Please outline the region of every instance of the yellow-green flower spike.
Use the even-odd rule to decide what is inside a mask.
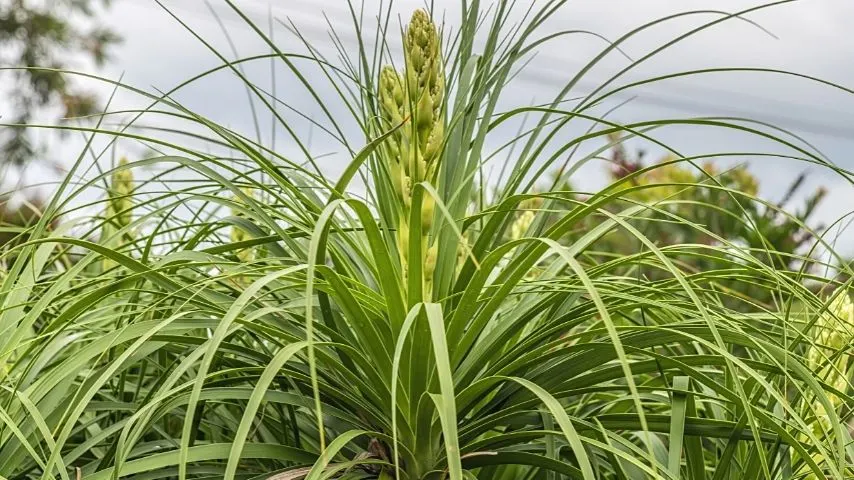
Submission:
[[[807,364],[811,370],[818,373],[824,381],[838,390],[845,392],[848,386],[847,361],[846,355],[842,355],[835,363],[827,360],[829,354],[846,348],[854,338],[854,306],[848,293],[844,291],[836,291],[833,300],[829,306],[827,312],[820,316],[814,326],[815,344],[808,349],[807,356]],[[841,400],[835,395],[830,394],[829,396],[836,407],[841,406]]]
[[[435,164],[444,140],[444,131],[443,122],[440,121],[435,123],[426,142],[423,154],[423,159],[427,164],[431,166],[433,171],[435,171]],[[428,170],[427,175],[432,178],[433,172]]]
[[[124,168],[128,163],[127,159],[123,157],[118,163],[118,167],[112,174],[110,192],[110,201],[111,213],[113,216],[112,221],[119,230],[126,227],[132,222],[132,208],[133,204],[131,196],[134,188],[134,182],[132,170]]]
[[[425,195],[422,200],[421,215],[421,220],[422,224],[421,227],[423,232],[428,232],[432,227],[434,213],[435,207],[435,201],[431,195]]]
[[[408,259],[412,199],[412,192],[415,185],[424,182],[434,183],[444,140],[444,95],[445,83],[440,34],[426,11],[420,9],[415,11],[405,32],[404,41],[405,70],[402,76],[394,68],[387,66],[381,70],[378,82],[378,103],[382,129],[398,128],[385,143],[384,156],[394,190],[401,200],[397,233],[397,242],[403,271],[407,273],[409,262],[417,261],[426,267],[422,270],[425,294],[429,297],[437,253],[435,245],[430,247],[430,238],[436,201],[429,195],[424,195],[421,206],[421,237],[412,241],[421,241],[422,251],[420,259]]]
[[[848,390],[851,372],[848,368],[848,353],[839,353],[854,341],[854,305],[848,292],[844,290],[838,290],[833,293],[832,300],[826,312],[819,316],[812,329],[813,341],[808,347],[806,354],[806,362],[809,369],[820,379],[835,389],[844,393]],[[812,413],[816,418],[813,428],[814,434],[820,437],[825,433],[832,430],[829,414],[822,403],[816,401],[811,405]],[[843,399],[832,393],[827,393],[828,398],[836,411],[843,407]],[[814,453],[813,458],[819,464],[824,460],[820,455]],[[810,473],[804,478],[808,480],[816,479],[814,474]],[[804,441],[808,440],[805,435],[801,437]]]
[[[535,216],[534,211],[526,210],[517,217],[511,226],[511,240],[518,240],[522,238],[533,223]]]
[[[456,258],[456,264],[455,271],[459,272],[463,266],[466,260],[470,247],[468,239],[468,232],[463,233],[462,237],[459,242],[457,247]]]
[[[107,202],[105,214],[105,221],[102,227],[101,241],[111,243],[125,241],[133,239],[133,234],[128,229],[132,222],[132,217],[134,181],[132,169],[126,168],[128,160],[122,156],[111,176],[107,196]],[[116,266],[115,262],[108,258],[104,258],[102,264],[103,270],[108,270]],[[123,231],[120,238],[113,238],[116,232]]]
[[[424,288],[424,296],[429,300],[432,293],[433,275],[434,274],[437,261],[437,257],[438,253],[436,244],[428,249],[425,256],[424,267],[424,275],[425,279]]]
[[[398,127],[408,114],[408,106],[403,83],[398,73],[390,66],[386,66],[381,71],[379,83],[379,101],[381,114],[384,121],[383,129]],[[410,149],[409,143],[408,128],[404,126],[395,131],[385,142],[388,153],[388,167],[393,187],[395,191],[401,198],[405,198],[404,185],[404,173],[408,171],[408,156]]]
[[[419,9],[414,12],[406,30],[404,42],[406,90],[408,104],[412,111],[408,139],[412,146],[407,157],[401,158],[402,163],[408,167],[409,181],[413,184],[423,182],[434,182],[444,138],[444,92],[445,84],[440,35],[435,25],[426,11]],[[423,271],[425,296],[429,299],[437,254],[435,245],[428,248],[436,201],[429,195],[425,195],[421,207],[421,225],[423,253],[422,261],[425,267]]]
[[[437,258],[437,247],[433,246],[427,250],[424,267],[425,272],[431,276],[435,270]]]
[[[242,229],[236,226],[231,228],[231,243],[237,243],[251,239],[251,237]],[[239,250],[236,255],[242,263],[247,263],[252,262],[255,258],[255,254],[254,249],[249,248]],[[254,198],[254,190],[248,187],[245,187],[241,189],[247,196]],[[243,216],[239,209],[232,207],[232,216]],[[241,204],[245,203],[238,196],[234,196],[234,201]]]
[[[406,59],[406,84],[409,103],[413,109],[413,139],[416,149],[415,155],[410,155],[411,170],[417,170],[415,177],[420,181],[424,180],[433,181],[432,172],[435,172],[435,163],[443,139],[443,106],[445,82],[440,44],[441,40],[436,27],[426,11],[419,9],[414,12],[406,32],[404,47]]]
[[[390,66],[386,66],[381,71],[379,84],[380,92],[380,104],[384,118],[392,125],[400,124],[403,121],[406,107],[406,99],[402,83],[399,74]]]

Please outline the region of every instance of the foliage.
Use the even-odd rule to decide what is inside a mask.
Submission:
[[[45,206],[45,201],[37,197],[30,198],[25,195],[23,201],[18,201],[13,195],[8,194],[4,195],[0,195],[0,247],[9,244],[17,244],[23,242],[28,236],[28,229],[36,224],[40,218]],[[55,226],[57,222],[52,222],[50,226]]]
[[[804,197],[802,205],[793,212],[789,204],[799,196],[807,175],[803,172],[794,179],[778,203],[765,200],[755,201],[759,188],[759,181],[743,163],[723,169],[710,160],[689,164],[670,153],[653,165],[644,164],[642,150],[633,157],[629,155],[619,134],[612,134],[609,139],[613,146],[609,157],[612,180],[618,181],[635,172],[629,181],[620,183],[628,199],[656,206],[661,212],[650,212],[645,223],[638,228],[660,246],[690,244],[724,246],[722,239],[741,248],[749,248],[755,257],[778,269],[796,272],[800,269],[813,267],[811,262],[804,262],[802,256],[814,254],[810,250],[816,237],[825,229],[822,225],[814,225],[812,218],[826,193],[823,187]],[[680,259],[685,267],[693,271],[726,268],[733,258],[722,249],[720,255],[688,256]],[[637,241],[623,232],[614,232],[597,247],[607,256],[631,254],[637,247]],[[739,285],[738,289],[743,295],[762,302],[774,301],[766,289],[754,289],[747,285]],[[644,276],[657,275],[654,270],[641,272]],[[674,215],[688,222],[673,222]]]
[[[726,190],[741,192],[752,197],[758,194],[759,180],[747,170],[746,164],[740,164],[722,171],[712,161],[706,161],[698,168],[687,165],[671,154],[659,161],[659,167],[650,170],[632,180],[631,185],[660,185],[655,188],[645,189],[630,193],[631,198],[647,203],[671,203],[665,208],[670,212],[705,226],[716,235],[758,251],[765,249],[767,245],[771,251],[784,254],[768,261],[779,268],[795,269],[798,263],[796,254],[823,230],[823,226],[809,227],[810,220],[827,192],[821,187],[805,198],[803,206],[792,214],[787,207],[802,187],[807,175],[803,172],[792,182],[781,200],[775,204],[756,202],[740,202]],[[663,244],[682,243],[716,243],[714,238],[702,235],[694,229],[677,224],[669,225],[660,222],[657,229],[649,234]],[[618,180],[645,167],[640,153],[636,159],[629,160],[620,138],[611,137],[615,144],[611,157],[613,179]],[[717,205],[717,209],[696,208],[697,205]]]
[[[638,199],[663,187],[642,179],[663,165],[644,167],[587,196],[568,190],[562,178],[545,191],[535,191],[533,181],[571,153],[573,169],[608,149],[581,156],[572,147],[623,132],[654,140],[654,129],[675,125],[740,130],[748,128],[732,119],[662,119],[619,126],[596,108],[619,88],[604,84],[590,96],[570,102],[577,79],[633,35],[609,44],[549,105],[500,109],[508,81],[542,39],[541,28],[565,2],[552,0],[526,10],[512,2],[464,3],[459,28],[443,36],[428,12],[418,11],[403,31],[404,61],[389,69],[393,11],[378,11],[380,40],[372,47],[369,25],[351,6],[360,47],[333,64],[311,43],[302,53],[285,52],[233,4],[227,3],[273,49],[273,54],[230,62],[208,72],[229,71],[243,79],[253,99],[264,105],[305,158],[288,158],[173,101],[177,89],[158,95],[117,84],[152,101],[141,117],[184,121],[187,127],[159,131],[72,127],[93,137],[139,139],[161,152],[87,177],[88,156],[82,154],[24,243],[4,252],[9,261],[0,292],[0,474],[8,478],[256,478],[644,479],[849,478],[854,454],[845,421],[854,403],[840,374],[847,347],[822,335],[825,326],[845,321],[836,304],[849,287],[806,268],[794,271],[764,259],[777,255],[762,229],[744,229],[762,240],[756,249],[717,235],[672,201],[648,203]],[[321,111],[311,122],[339,141],[351,160],[337,181],[328,180],[272,97],[243,75],[241,64],[273,58],[282,63]],[[485,164],[502,126],[528,115],[536,125],[515,138],[505,174],[495,185],[485,185]],[[792,139],[757,130],[792,151],[778,158],[823,165],[850,181],[853,176]],[[688,236],[663,243],[646,231],[653,214],[711,242],[691,242]],[[744,206],[765,204],[755,195],[717,182],[715,188]],[[352,113],[360,136],[346,136],[333,103]],[[81,206],[73,201],[103,184],[110,185],[99,204]],[[75,236],[67,225],[48,230],[47,222],[62,213],[87,230]],[[599,248],[614,232],[633,241],[608,256]],[[712,197],[700,196],[692,212],[718,209]],[[590,132],[570,139],[562,130],[573,121]],[[771,306],[741,292],[749,288],[779,301]],[[685,259],[717,258],[708,269],[697,270]],[[679,181],[694,189],[714,188],[691,177]],[[737,16],[712,18],[694,34]],[[805,254],[797,259],[805,265],[819,262]],[[732,152],[744,159],[763,152]],[[60,262],[71,251],[78,261]]]

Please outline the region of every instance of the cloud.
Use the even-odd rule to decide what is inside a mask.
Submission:
[[[744,20],[730,20],[691,37],[632,69],[615,85],[662,74],[708,67],[739,66],[778,68],[845,83],[854,77],[854,36],[850,35],[846,19],[854,18],[854,3],[848,0],[799,1],[757,11],[744,17],[763,28]],[[610,105],[637,97],[613,115],[618,121],[708,115],[742,115],[775,123],[801,134],[840,166],[854,170],[854,107],[854,95],[799,79],[767,74],[728,73],[693,77],[685,77],[637,88],[619,95]],[[108,19],[125,37],[116,62],[109,67],[113,76],[123,73],[128,84],[165,89],[221,61],[152,1],[116,2]],[[584,64],[604,47],[603,40],[579,33],[546,43],[507,93],[507,104],[545,101]],[[606,2],[568,2],[564,10],[544,26],[546,30],[576,29],[593,31],[611,40],[642,24],[689,8],[682,0],[610,0]],[[270,4],[261,0],[246,0],[239,5],[265,30],[270,10],[278,20],[291,19],[312,42],[329,46],[326,21],[318,12],[325,11],[331,24],[340,32],[346,48],[355,48],[347,4],[336,0],[292,0]],[[176,98],[211,118],[253,135],[254,126],[244,87],[230,72],[223,72],[178,94]],[[754,138],[710,131],[673,129],[671,134],[661,134],[680,149],[693,152],[748,151],[772,147]],[[679,17],[644,31],[624,44],[624,51],[636,60],[678,35],[721,16],[712,12]],[[200,1],[176,0],[166,3],[201,36],[230,58],[230,49],[216,21]],[[213,2],[241,55],[268,52],[266,45],[226,6]],[[294,108],[322,122],[323,114],[298,81],[280,66],[276,93]],[[806,167],[802,164],[780,161],[772,166],[756,164],[765,196],[780,196],[791,178]],[[851,198],[851,186],[816,167],[813,177],[833,187],[831,205],[821,212],[827,218],[843,213],[846,198]],[[630,62],[619,54],[613,54],[578,85],[577,94],[585,94]],[[313,129],[313,151],[320,153],[346,150],[304,119],[290,115],[302,135]],[[735,12],[762,3],[742,0],[707,0],[690,2],[690,8]],[[296,39],[276,21],[276,43],[285,51],[303,50]],[[245,67],[261,87],[270,87],[266,61]],[[459,11],[458,0],[435,0],[436,10],[445,14],[450,25]],[[321,95],[335,95],[317,71],[310,79]],[[396,1],[397,8],[403,17],[424,1]],[[337,120],[350,115],[337,101],[328,105]],[[601,182],[603,177],[588,167],[580,181]],[[375,14],[377,1],[365,2],[364,14],[368,24]],[[342,156],[323,160],[329,171],[338,171]],[[270,118],[262,119],[263,132],[269,131]],[[299,151],[291,145],[290,152],[298,156]]]

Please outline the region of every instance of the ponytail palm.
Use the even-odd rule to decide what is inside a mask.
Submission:
[[[182,129],[79,129],[91,136],[141,141],[163,153],[116,167],[137,172],[123,208],[100,208],[90,222],[79,220],[91,210],[82,198],[113,176],[87,174],[88,156],[81,156],[46,213],[78,219],[78,228],[46,229],[48,216],[33,228],[28,242],[3,252],[9,260],[0,293],[0,382],[0,475],[9,478],[74,478],[76,468],[85,480],[120,478],[379,478],[782,479],[807,474],[840,480],[851,475],[850,434],[843,423],[853,403],[838,372],[845,345],[825,345],[814,329],[832,315],[823,287],[849,288],[819,277],[812,258],[798,252],[802,271],[779,270],[765,259],[781,252],[744,248],[673,212],[671,200],[641,203],[636,192],[656,186],[631,182],[646,171],[636,172],[591,195],[559,189],[535,190],[536,177],[568,160],[578,166],[600,154],[575,149],[621,132],[657,143],[655,131],[673,124],[746,131],[772,139],[790,151],[778,159],[752,151],[741,155],[769,161],[797,160],[824,165],[849,181],[852,173],[836,168],[796,139],[771,135],[731,119],[673,119],[621,125],[606,119],[597,106],[619,88],[606,83],[587,97],[568,102],[580,78],[631,34],[608,46],[548,104],[504,109],[505,87],[534,48],[552,38],[539,30],[565,3],[551,0],[526,10],[502,0],[489,8],[465,1],[454,35],[436,26],[437,12],[416,11],[399,38],[388,10],[380,11],[377,42],[353,8],[359,51],[335,65],[310,43],[302,55],[285,52],[234,6],[274,53],[220,66],[243,80],[252,99],[266,106],[300,158],[292,158],[195,113],[173,99],[114,84],[153,101],[139,114],[150,121],[184,122]],[[243,75],[243,63],[271,58],[280,62],[319,104],[312,123],[340,142],[350,161],[340,177],[328,179],[272,96]],[[498,180],[487,180],[488,145],[508,141],[502,129],[526,114],[536,122],[511,138],[506,168]],[[676,222],[712,238],[707,244],[665,244],[644,234],[654,222]],[[705,189],[729,196],[735,205],[764,202],[751,194],[728,189],[711,174],[705,182],[678,184],[680,189]],[[637,245],[630,254],[603,252],[615,231]],[[359,137],[346,130],[332,104],[352,113]],[[771,303],[740,295],[738,284],[761,289]],[[712,270],[692,269],[692,259],[719,258]],[[701,159],[671,150],[674,161],[696,166]],[[118,222],[122,230],[105,241],[91,240]],[[389,52],[394,42],[402,44],[402,61]],[[699,31],[733,16],[719,14]],[[589,133],[569,135],[577,123]],[[317,84],[331,85],[322,97]],[[111,192],[102,203],[117,204]]]

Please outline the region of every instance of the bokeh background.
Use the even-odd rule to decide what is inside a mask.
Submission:
[[[716,116],[745,117],[770,123],[805,139],[834,163],[854,170],[854,95],[792,77],[760,73],[723,72],[677,78],[629,89],[601,107],[600,112],[616,108],[609,117],[618,122],[677,117]],[[854,17],[854,3],[847,0],[800,0],[770,6],[720,24],[667,49],[623,74],[614,86],[674,72],[721,67],[757,67],[779,69],[818,77],[845,86],[854,78],[854,36],[850,35],[850,19]],[[165,91],[192,76],[223,63],[195,34],[229,59],[269,52],[257,35],[225,2],[193,0],[113,0],[108,7],[95,1],[92,15],[122,38],[100,68],[83,54],[69,62],[73,67],[150,91]],[[547,26],[551,31],[582,30],[598,35],[569,35],[545,44],[515,78],[506,105],[548,101],[578,70],[610,41],[647,22],[694,9],[709,12],[674,18],[632,39],[617,53],[586,74],[571,97],[585,95],[635,60],[674,38],[726,12],[735,12],[768,3],[743,0],[612,0],[575,2]],[[330,30],[334,30],[343,49],[356,49],[351,10],[343,0],[235,0],[235,4],[260,27],[271,32],[282,51],[303,51],[305,39],[334,61],[339,54],[331,47]],[[262,140],[285,154],[300,155],[279,129],[273,127],[269,113],[254,118],[243,84],[231,72],[223,71],[176,93],[174,99],[200,114],[255,137],[256,127]],[[749,162],[749,169],[758,178],[760,195],[772,200],[781,198],[797,175],[808,174],[796,195],[806,197],[823,187],[827,193],[812,220],[829,226],[850,212],[854,203],[851,186],[830,171],[796,162],[770,160]],[[77,156],[84,142],[83,135],[56,136],[54,132],[32,131],[36,139],[47,147],[41,157],[24,168],[5,171],[2,181],[4,192],[30,184],[49,196],[50,185]],[[708,129],[672,128],[655,132],[657,137],[685,155],[719,152],[775,151],[780,148],[755,136]],[[283,115],[291,108],[311,118],[321,113],[296,80],[279,64],[272,74],[269,60],[244,64],[246,75],[282,100]],[[310,149],[325,173],[334,177],[345,165],[346,153],[334,139],[297,116],[291,116],[295,128],[311,138]],[[608,181],[608,167],[594,161],[582,168],[572,180],[575,187],[591,192]],[[137,96],[118,90],[108,108],[114,111],[147,105]],[[459,10],[458,0],[434,0],[431,7],[451,25]],[[113,93],[110,84],[78,78],[75,82],[105,100]],[[837,249],[848,256],[854,254],[854,234],[842,227]],[[360,12],[371,36],[370,24],[379,2],[368,0]],[[145,147],[119,143],[116,155],[145,155]],[[393,8],[403,13],[425,4],[421,1],[397,0]],[[664,153],[639,142],[629,148],[645,149],[651,162]],[[13,113],[13,100],[6,94],[0,96],[0,109]],[[338,119],[348,117],[342,105],[327,105]],[[331,90],[321,77],[315,86],[320,93]],[[46,121],[56,116],[56,108],[40,112]],[[500,168],[500,154],[489,167]]]

